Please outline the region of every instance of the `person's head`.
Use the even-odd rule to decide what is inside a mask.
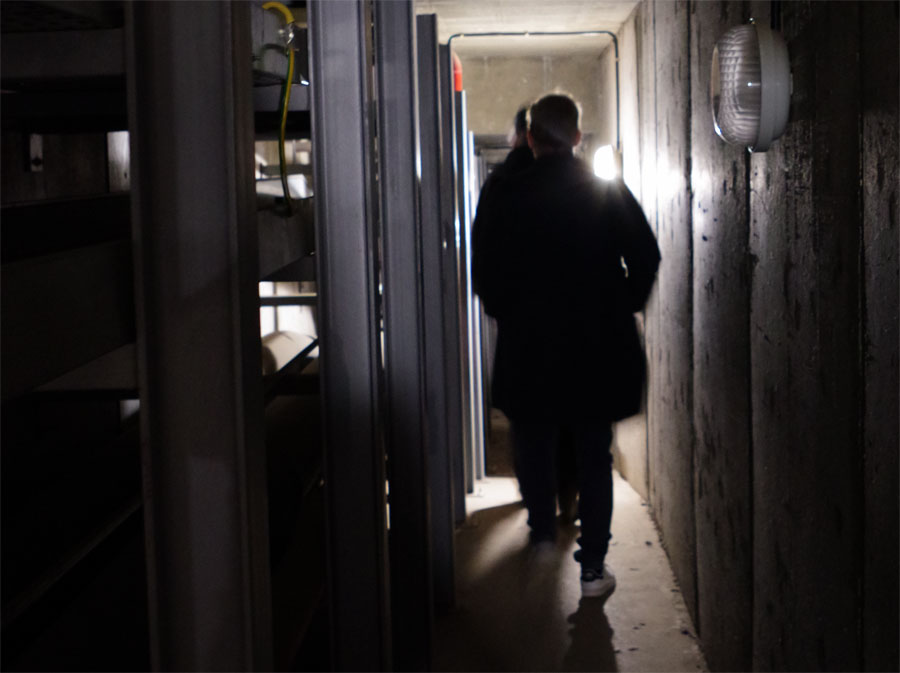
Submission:
[[[528,126],[527,117],[528,107],[522,107],[517,112],[514,119],[514,127],[513,132],[510,137],[510,143],[513,149],[527,144],[527,134]]]
[[[528,141],[536,155],[556,153],[569,153],[581,142],[581,133],[579,129],[579,109],[577,103],[565,94],[550,94],[542,98],[531,106],[529,113]]]

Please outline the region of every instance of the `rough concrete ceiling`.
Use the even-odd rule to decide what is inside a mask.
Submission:
[[[616,32],[639,2],[633,0],[415,0],[416,13],[437,13],[440,42],[447,42],[452,35],[460,33],[508,32],[566,32],[604,30]],[[454,38],[453,45],[461,56],[532,55],[552,55],[602,51],[610,41],[609,37],[532,36],[525,37]]]

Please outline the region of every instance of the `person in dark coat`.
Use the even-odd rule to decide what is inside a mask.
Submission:
[[[483,304],[491,302],[490,293],[481,285],[481,281],[490,275],[490,270],[485,268],[486,260],[496,259],[497,254],[489,249],[492,239],[488,230],[490,223],[486,214],[489,209],[487,204],[496,192],[502,192],[502,187],[498,189],[497,185],[522,172],[534,163],[534,155],[527,139],[527,107],[522,107],[516,113],[510,141],[511,149],[502,164],[493,169],[482,187],[473,228],[473,276],[475,292],[480,295]],[[557,448],[557,495],[562,521],[568,524],[574,523],[577,516],[577,476],[575,451],[567,433],[563,433]],[[518,479],[519,475],[518,459],[513,464]]]
[[[553,94],[542,98],[530,108],[528,140],[536,158],[531,167],[494,183],[490,199],[480,201],[478,218],[490,225],[483,228],[475,284],[488,313],[498,321],[498,339],[493,378],[493,402],[510,420],[522,494],[528,511],[532,542],[540,545],[556,540],[555,450],[562,434],[571,436],[577,456],[581,535],[576,559],[581,563],[583,596],[608,595],[616,581],[606,564],[612,508],[611,423],[639,412],[645,372],[645,361],[634,318],[648,300],[660,261],[659,247],[640,207],[622,181],[600,181],[572,152],[581,140],[577,104],[568,96]]]
[[[512,148],[502,164],[495,167],[482,186],[472,232],[473,240],[472,246],[473,282],[475,292],[479,295],[486,311],[491,315],[490,305],[492,300],[489,289],[482,286],[482,281],[491,273],[484,265],[497,257],[498,252],[491,249],[494,240],[490,234],[487,213],[488,208],[483,206],[491,200],[499,185],[531,166],[534,161],[534,156],[527,140],[527,107],[522,107],[516,113],[511,141]]]

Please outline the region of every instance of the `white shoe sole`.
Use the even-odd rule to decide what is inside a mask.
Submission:
[[[602,597],[610,594],[616,589],[616,578],[606,567],[603,578],[587,581],[581,580],[582,596],[587,597]]]
[[[597,580],[589,582],[582,581],[582,597],[601,597],[610,594],[614,591],[616,585],[615,581]]]

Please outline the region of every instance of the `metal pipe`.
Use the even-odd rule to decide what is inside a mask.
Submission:
[[[447,42],[449,47],[455,38],[476,37],[515,37],[576,35],[589,37],[594,36],[607,35],[612,38],[614,48],[616,91],[616,150],[621,152],[620,141],[620,104],[619,81],[619,54],[617,37],[615,33],[605,30],[593,30],[589,31],[535,31],[511,32],[458,33],[451,35]]]

